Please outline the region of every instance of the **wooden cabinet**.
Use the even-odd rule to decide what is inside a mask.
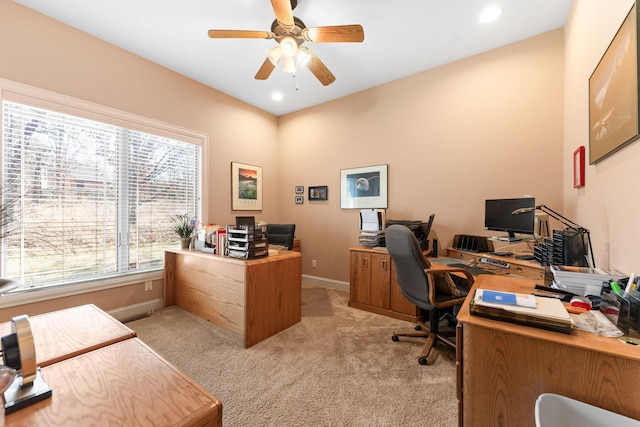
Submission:
[[[350,295],[349,306],[360,309],[408,321],[415,321],[420,315],[420,310],[403,296],[396,279],[395,267],[388,252],[383,248],[370,249],[366,248],[350,248]]]

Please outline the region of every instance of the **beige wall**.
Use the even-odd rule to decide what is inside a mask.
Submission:
[[[539,202],[562,209],[563,66],[563,31],[557,30],[534,38],[280,118],[280,162],[281,221],[297,223],[297,233],[302,242],[304,274],[342,281],[349,281],[348,248],[358,243],[359,210],[340,209],[340,169],[382,164],[389,164],[387,218],[426,220],[430,213],[436,213],[432,235],[438,238],[440,247],[450,245],[455,233],[496,235],[483,229],[484,199],[533,195]],[[315,202],[296,205],[294,199],[294,185],[329,185],[329,201]],[[310,268],[312,259],[317,259],[317,269]]]
[[[591,231],[597,266],[617,268],[626,273],[639,272],[637,240],[640,236],[640,223],[636,209],[640,207],[639,167],[640,163],[640,142],[636,141],[610,157],[594,165],[586,165],[585,188],[572,189],[572,153],[581,145],[585,146],[588,160],[589,137],[588,110],[588,80],[634,2],[630,0],[610,2],[581,0],[574,2],[565,31],[566,42],[565,65],[565,130],[563,155],[564,165],[564,180],[563,185],[566,215]]]

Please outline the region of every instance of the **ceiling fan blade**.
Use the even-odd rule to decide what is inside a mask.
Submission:
[[[285,30],[292,30],[295,26],[291,4],[291,0],[271,0],[272,6],[274,10],[277,20],[280,24]]]
[[[310,61],[307,67],[321,83],[325,86],[329,85],[335,81],[335,77],[318,57],[314,53],[309,50],[311,57]]]
[[[275,68],[275,66],[268,57],[267,57],[258,71],[255,76],[255,79],[261,80],[265,80],[269,78],[270,75]]]
[[[214,29],[208,31],[208,36],[211,38],[251,38],[270,39],[274,37],[274,33],[266,31],[240,30],[212,30]]]
[[[362,42],[364,39],[364,34],[363,27],[357,23],[353,25],[327,26],[323,27],[309,28],[303,30],[302,35],[305,40],[312,42]]]

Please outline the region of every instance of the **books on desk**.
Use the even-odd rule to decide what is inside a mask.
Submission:
[[[570,316],[559,299],[538,297],[532,295],[477,289],[470,306],[470,314],[482,317],[550,330],[570,334],[572,324]],[[502,295],[502,299],[495,299],[496,294]]]

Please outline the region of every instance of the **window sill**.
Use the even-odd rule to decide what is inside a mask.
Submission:
[[[0,309],[21,305],[77,295],[120,287],[132,285],[150,280],[157,280],[163,278],[163,269],[153,271],[149,271],[142,273],[129,275],[113,278],[98,280],[80,284],[58,286],[50,288],[41,288],[2,295],[0,295]]]

